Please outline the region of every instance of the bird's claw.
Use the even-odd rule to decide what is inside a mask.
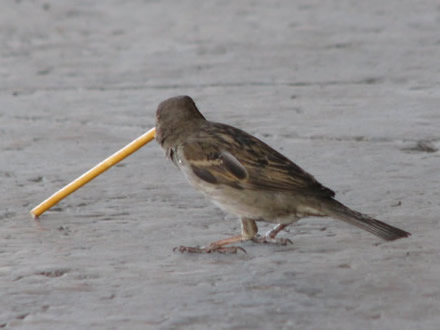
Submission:
[[[258,235],[253,238],[252,237],[252,241],[256,243],[273,244],[285,246],[288,245],[293,245],[293,243],[290,239],[286,238],[272,238],[265,235],[265,236]]]
[[[188,253],[214,253],[231,254],[235,254],[239,251],[241,251],[245,253],[247,253],[247,252],[244,248],[235,246],[231,246],[227,247],[223,246],[215,246],[201,247],[197,247],[180,246],[178,247],[173,248],[174,253],[175,252]]]

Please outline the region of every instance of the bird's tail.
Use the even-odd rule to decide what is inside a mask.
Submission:
[[[343,221],[356,226],[369,232],[385,240],[390,241],[410,236],[410,233],[387,224],[362,213],[352,210],[341,203],[333,199],[329,199],[321,204],[322,209],[327,215]]]

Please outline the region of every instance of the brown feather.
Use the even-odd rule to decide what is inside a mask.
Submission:
[[[318,196],[333,197],[335,193],[318,182],[315,178],[281,154],[260,140],[241,130],[227,125],[205,121],[198,132],[194,137],[189,139],[182,145],[185,157],[191,164],[193,168],[209,172],[216,179],[217,183],[236,187],[239,186],[244,189],[276,191],[289,191]],[[248,175],[238,174],[239,166],[232,166],[232,161],[225,162],[224,152],[232,156],[245,170]]]

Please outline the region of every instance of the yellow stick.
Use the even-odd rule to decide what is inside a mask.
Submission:
[[[154,127],[106,159],[101,162],[91,169],[55,193],[47,199],[31,210],[31,214],[34,218],[38,218],[41,214],[78,189],[105,171],[136,151],[143,146],[151,141],[155,136],[156,130]]]

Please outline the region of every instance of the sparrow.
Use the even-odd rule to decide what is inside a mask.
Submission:
[[[251,240],[260,243],[268,243],[289,244],[290,240],[276,238],[277,234],[291,224],[305,217],[331,217],[356,226],[388,241],[410,236],[407,232],[349,208],[335,199],[335,192],[321,184],[310,174],[262,141],[240,129],[227,125],[209,121],[201,114],[192,98],[188,96],[178,96],[167,99],[159,104],[156,113],[156,140],[164,150],[166,155],[183,173],[189,183],[214,203],[225,211],[237,215],[241,220],[241,234],[213,242],[205,247],[193,247],[181,246],[175,249],[182,252],[212,253],[210,252],[233,253],[245,249],[230,244]],[[264,235],[259,235],[257,224],[260,220],[276,225]]]

